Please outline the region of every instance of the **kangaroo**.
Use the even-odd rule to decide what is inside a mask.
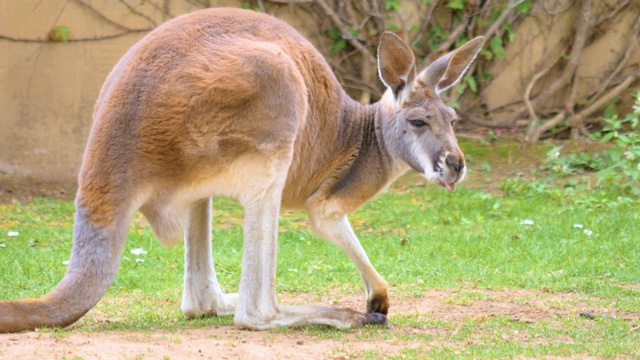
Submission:
[[[484,41],[480,36],[435,61],[418,74],[414,54],[401,38],[389,32],[382,34],[378,51],[379,75],[387,89],[380,101],[370,106],[355,102],[344,91],[321,54],[290,25],[267,15],[240,9],[219,8],[202,10],[178,17],[152,31],[130,49],[107,77],[95,105],[92,127],[79,175],[72,252],[67,273],[55,289],[41,298],[0,302],[0,332],[15,332],[43,327],[65,327],[77,321],[101,299],[116,276],[129,222],[138,209],[145,216],[158,240],[166,246],[185,241],[185,267],[182,312],[188,318],[210,315],[233,315],[236,327],[259,330],[282,326],[327,325],[342,329],[370,324],[386,325],[389,306],[388,285],[371,264],[346,217],[411,168],[450,191],[466,174],[464,156],[457,143],[452,126],[457,117],[453,109],[443,103],[439,94],[456,83],[474,60]],[[366,287],[366,312],[331,307],[278,305],[275,291],[278,220],[281,207],[307,211],[314,232],[344,250],[359,270]],[[223,294],[216,278],[212,256],[211,222],[212,196],[237,198],[245,210],[242,268],[238,294]]]

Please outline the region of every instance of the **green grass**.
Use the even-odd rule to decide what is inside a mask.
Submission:
[[[569,309],[573,316],[544,319],[526,324],[503,316],[444,321],[422,314],[390,316],[395,329],[368,328],[343,332],[326,328],[284,329],[273,332],[305,332],[313,338],[341,338],[346,334],[365,341],[384,339],[413,345],[401,349],[396,358],[486,358],[564,356],[631,357],[640,355],[640,331],[630,330],[639,323],[640,301],[640,213],[637,199],[619,201],[614,189],[606,194],[585,191],[579,194],[536,190],[535,185],[514,182],[491,193],[463,186],[453,193],[434,186],[421,186],[417,177],[409,176],[349,217],[372,262],[393,288],[394,296],[407,299],[422,296],[431,289],[456,290],[447,301],[452,306],[467,306],[487,298],[480,290],[506,290],[529,289],[533,295],[575,293],[589,306],[625,315],[614,319],[600,318],[590,321],[577,316],[579,305],[558,303],[557,307]],[[141,330],[175,330],[218,325],[233,325],[231,317],[184,320],[180,312],[183,264],[183,246],[163,248],[154,238],[149,227],[136,220],[131,225],[118,277],[104,299],[74,331]],[[40,296],[54,287],[64,274],[72,237],[73,203],[63,201],[36,199],[27,204],[0,204],[0,300]],[[355,267],[346,256],[334,246],[318,239],[309,231],[304,214],[285,211],[281,216],[278,265],[278,292],[287,294],[310,293],[318,296],[363,293],[363,285]],[[218,277],[225,291],[237,291],[242,245],[242,210],[235,202],[225,199],[214,199],[214,258]],[[516,148],[500,145],[497,154],[485,147],[468,142],[464,145],[475,164],[496,163],[511,157]],[[364,358],[380,358],[382,354],[369,350],[352,356]],[[130,252],[134,248],[143,248],[148,254],[135,256]],[[476,178],[493,176],[490,169],[488,174],[474,174]],[[104,323],[99,315],[118,320]],[[8,231],[17,231],[19,236],[8,236]]]

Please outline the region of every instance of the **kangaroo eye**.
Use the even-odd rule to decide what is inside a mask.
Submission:
[[[413,126],[417,128],[422,127],[427,125],[427,124],[424,120],[418,119],[413,119],[408,122]]]

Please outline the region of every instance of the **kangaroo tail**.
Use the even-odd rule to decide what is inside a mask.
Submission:
[[[65,327],[75,322],[93,307],[104,295],[115,278],[120,262],[120,257],[124,244],[127,226],[120,224],[111,228],[107,228],[90,224],[86,216],[86,212],[81,206],[77,206],[75,218],[73,247],[69,265],[66,275],[56,288],[41,298],[12,301],[0,301],[0,333],[16,332],[43,327]]]

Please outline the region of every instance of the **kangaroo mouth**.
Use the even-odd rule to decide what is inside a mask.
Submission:
[[[452,182],[445,181],[445,178],[449,178],[446,180],[452,180],[449,173],[446,177],[442,166],[437,161],[434,166],[434,173],[437,174],[435,182],[439,185],[445,188],[450,191],[454,191],[456,186],[456,182],[459,180],[457,176],[454,177]]]
[[[450,191],[454,191],[456,186],[456,184],[454,183],[448,183],[444,181],[441,180],[437,183],[439,183],[439,185],[445,188]]]

